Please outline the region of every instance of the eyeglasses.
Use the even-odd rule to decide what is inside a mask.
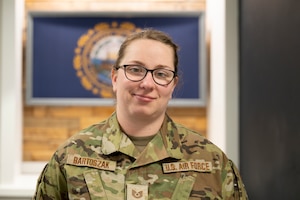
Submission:
[[[143,80],[146,76],[148,72],[151,72],[152,76],[153,79],[156,84],[163,86],[170,84],[176,75],[176,72],[171,70],[160,68],[150,70],[142,66],[138,65],[124,65],[120,66],[115,66],[116,71],[117,70],[123,67],[126,78],[131,81],[136,82]]]

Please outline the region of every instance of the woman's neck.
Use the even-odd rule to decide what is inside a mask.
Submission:
[[[133,116],[124,115],[117,112],[117,118],[120,125],[123,131],[128,135],[137,137],[142,136],[140,137],[146,136],[150,136],[156,134],[159,130],[162,124],[164,119],[164,115],[159,116],[154,118],[150,117],[144,117],[144,118]]]

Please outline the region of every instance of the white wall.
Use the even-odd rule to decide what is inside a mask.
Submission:
[[[237,166],[239,166],[239,90],[238,57],[239,59],[238,50],[238,0],[207,0],[207,28],[210,35],[210,82],[208,106],[208,137],[226,153],[230,159],[234,161]]]
[[[22,100],[21,91],[22,87],[21,83],[22,67],[22,32],[24,8],[24,4],[23,0],[0,0],[0,16],[1,24],[0,31],[1,31],[0,38],[0,165],[0,196],[30,196],[32,192],[32,187],[30,177],[30,175],[25,175],[21,173],[21,158],[22,136],[22,108],[21,104]]]
[[[33,194],[38,174],[29,174],[22,171],[23,164],[21,160],[22,134],[22,108],[21,103],[22,98],[21,94],[22,52],[22,32],[24,8],[24,0],[0,0],[0,97],[0,199],[10,199],[7,197],[29,199]],[[211,44],[210,61],[211,63],[210,68],[211,74],[209,79],[210,91],[208,102],[208,135],[211,140],[227,153],[228,156],[238,164],[239,149],[238,146],[238,65],[237,10],[237,0],[207,0],[207,26]]]

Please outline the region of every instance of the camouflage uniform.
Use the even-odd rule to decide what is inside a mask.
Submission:
[[[242,180],[237,169],[221,150],[201,135],[173,122],[167,115],[159,132],[150,142],[142,153],[138,151],[128,137],[121,130],[117,121],[115,112],[111,117],[101,123],[88,127],[72,137],[58,149],[44,169],[38,181],[36,192],[34,199],[56,200],[61,199],[79,199],[120,200],[124,199],[131,200],[153,199],[160,200],[210,199],[243,200],[248,199]]]

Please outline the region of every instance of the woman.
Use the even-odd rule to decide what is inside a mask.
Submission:
[[[167,105],[178,82],[177,69],[178,62],[177,47],[168,35],[162,32],[154,30],[144,30],[127,38],[120,48],[118,58],[111,74],[113,89],[116,95],[116,111],[106,120],[98,124],[88,127],[65,142],[56,152],[43,171],[38,182],[35,199],[95,199],[120,200],[125,199],[129,200],[136,199],[140,200],[149,199],[248,199],[245,189],[238,171],[234,165],[221,150],[201,135],[174,122],[166,113]]]

